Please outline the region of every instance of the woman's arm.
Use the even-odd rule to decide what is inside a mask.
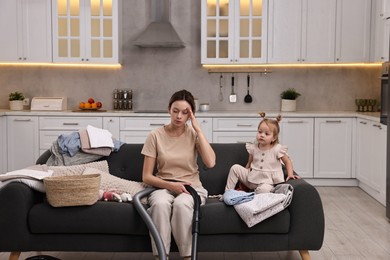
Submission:
[[[155,168],[156,158],[151,157],[147,156],[144,156],[143,172],[142,175],[143,182],[153,187],[167,189],[178,194],[185,192],[183,193],[189,193],[185,187],[185,185],[191,185],[191,183],[181,182],[169,182],[157,177],[153,174],[154,168]]]
[[[215,165],[216,161],[216,157],[215,153],[204,134],[196,118],[192,112],[191,110],[190,113],[190,119],[193,127],[197,134],[198,142],[198,152],[200,153],[202,160],[207,167],[212,169]]]

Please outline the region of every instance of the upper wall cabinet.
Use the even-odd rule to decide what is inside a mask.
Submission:
[[[347,62],[369,62],[370,25],[371,9],[371,0],[291,0],[287,1],[279,0],[269,0],[269,40],[268,63],[318,63]]]
[[[119,14],[121,0],[53,0],[53,62],[60,62],[83,63],[119,63],[119,23],[120,19]]]
[[[370,34],[371,0],[337,0],[336,37],[336,62],[369,62]]]
[[[269,0],[269,36],[268,63],[295,63],[334,62],[335,48],[336,4],[336,0],[291,0],[287,1],[281,0]]]
[[[373,14],[374,16],[372,20],[374,25],[373,30],[374,35],[372,35],[374,42],[372,50],[373,51],[373,55],[372,62],[383,62],[389,60],[389,49],[390,41],[389,43],[390,31],[390,19],[388,19],[390,14],[389,10],[390,6],[390,0],[377,0],[373,2],[376,4],[372,6],[375,8]]]
[[[201,60],[202,64],[237,64],[266,63],[267,51],[267,6],[268,0],[202,0],[201,49]]]
[[[0,0],[0,62],[52,62],[51,33],[51,0]]]

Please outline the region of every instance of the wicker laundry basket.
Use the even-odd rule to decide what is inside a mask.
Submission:
[[[48,177],[44,178],[44,184],[45,186],[47,199],[50,205],[54,207],[80,206],[87,205],[91,205],[97,202],[98,198],[101,177],[100,174],[87,174],[85,175],[61,176],[52,177]]]

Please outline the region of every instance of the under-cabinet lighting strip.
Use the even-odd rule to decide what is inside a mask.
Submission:
[[[37,66],[46,67],[62,67],[81,68],[94,68],[115,69],[121,69],[123,65],[119,64],[78,64],[58,63],[12,63],[0,62],[0,66],[4,66],[25,67],[39,67]]]

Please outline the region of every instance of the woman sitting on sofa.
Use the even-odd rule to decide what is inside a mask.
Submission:
[[[191,231],[193,207],[193,198],[186,189],[184,185],[190,185],[197,191],[204,205],[208,193],[200,181],[197,160],[198,152],[207,167],[211,168],[215,166],[216,157],[214,152],[206,138],[195,116],[195,104],[193,95],[184,89],[173,94],[169,102],[168,109],[171,119],[170,123],[152,131],[149,135],[142,150],[144,156],[143,177],[143,182],[154,187],[160,188],[152,193],[147,200],[150,205],[148,212],[153,220],[163,240],[167,256],[169,256],[172,233],[179,250],[180,255],[185,259],[190,259],[191,255],[192,236]],[[152,237],[152,242],[153,254],[157,257],[158,252]],[[152,174],[157,162],[157,175]],[[190,119],[192,127],[186,123]]]

